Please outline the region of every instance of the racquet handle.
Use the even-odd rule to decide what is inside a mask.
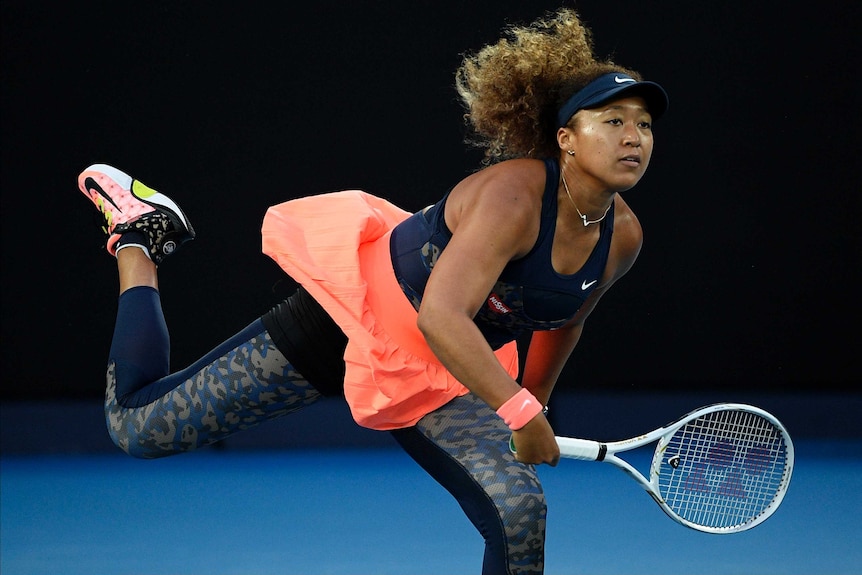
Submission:
[[[604,444],[594,441],[582,439],[565,437],[555,437],[560,448],[562,457],[581,460],[596,461],[603,460],[606,452],[606,447]]]
[[[560,448],[561,457],[580,460],[595,461],[599,461],[603,460],[607,450],[607,445],[595,441],[582,439],[556,436],[555,438]],[[510,437],[509,446],[512,453],[516,453],[514,442],[514,437]]]

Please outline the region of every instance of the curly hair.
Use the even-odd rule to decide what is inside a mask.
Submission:
[[[465,139],[466,143],[485,150],[483,164],[488,165],[507,159],[553,157],[559,152],[556,140],[556,115],[558,110],[571,95],[599,76],[612,72],[623,72],[640,81],[640,75],[635,71],[619,66],[609,59],[597,60],[594,55],[591,31],[584,26],[575,12],[567,8],[562,8],[526,26],[513,25],[504,30],[504,37],[494,44],[487,45],[474,54],[466,54],[456,73],[456,89],[466,110],[464,118],[470,130]]]

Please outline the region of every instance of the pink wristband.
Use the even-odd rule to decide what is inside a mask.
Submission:
[[[523,427],[538,414],[543,411],[543,406],[533,394],[525,388],[523,388],[503,404],[496,412],[513,431]]]

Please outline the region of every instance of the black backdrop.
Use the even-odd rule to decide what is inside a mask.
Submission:
[[[116,272],[94,227],[94,210],[76,187],[76,174],[91,162],[111,163],[175,197],[191,217],[199,237],[162,267],[163,303],[172,332],[174,367],[183,367],[258,316],[290,291],[292,285],[259,250],[259,223],[267,206],[294,197],[345,188],[363,188],[413,210],[428,204],[476,166],[480,155],[462,145],[464,130],[451,79],[463,52],[493,41],[506,23],[529,21],[560,4],[546,1],[318,2],[287,8],[278,3],[177,1],[56,3],[2,0],[2,333],[4,399],[100,396],[116,301]],[[588,389],[712,389],[724,386],[760,390],[839,388],[860,378],[857,267],[860,262],[859,199],[860,111],[854,2],[818,2],[799,12],[786,3],[614,2],[571,2],[594,32],[597,50],[663,84],[672,96],[669,114],[656,125],[657,147],[649,173],[626,197],[645,226],[645,245],[635,269],[609,293],[594,314],[560,385]]]

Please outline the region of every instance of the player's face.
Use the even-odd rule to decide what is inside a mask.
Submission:
[[[653,149],[652,119],[641,97],[627,97],[604,104],[597,108],[577,111],[573,124],[570,147],[575,153],[573,160],[576,168],[585,176],[614,191],[624,191],[636,185],[647,169]]]

